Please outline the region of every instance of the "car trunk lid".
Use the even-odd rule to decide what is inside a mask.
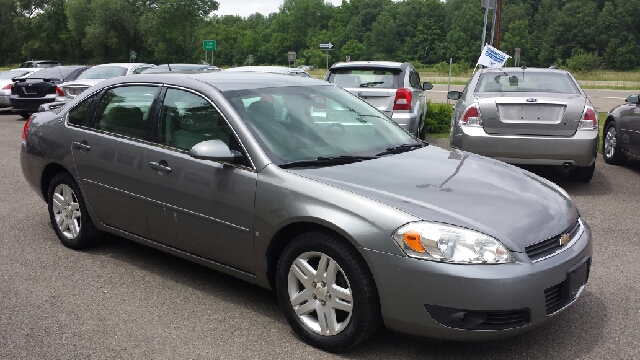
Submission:
[[[53,82],[40,80],[38,81],[24,81],[16,82],[13,86],[16,95],[20,97],[31,98],[39,98],[51,93],[52,89],[55,93],[55,85]]]
[[[376,88],[344,88],[348,91],[362,99],[382,112],[387,116],[391,118],[396,94],[396,89]]]
[[[556,93],[552,94],[537,92],[535,93],[511,93],[500,96],[493,94],[477,94],[476,99],[478,103],[484,129],[488,134],[497,135],[571,136],[576,132],[587,100],[580,94],[564,94]]]

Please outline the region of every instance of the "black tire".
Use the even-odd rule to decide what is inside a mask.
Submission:
[[[573,181],[578,182],[582,182],[586,183],[590,181],[593,177],[595,169],[595,161],[591,166],[583,167],[576,167],[569,170],[569,178]]]
[[[602,142],[603,156],[604,161],[608,164],[614,165],[618,165],[623,163],[627,160],[627,156],[622,152],[620,145],[617,140],[615,122],[613,121],[608,123],[605,129],[604,129]]]
[[[418,127],[418,138],[422,140],[424,140],[426,136],[426,124],[424,119],[422,118],[421,117]]]
[[[64,246],[77,250],[85,248],[93,244],[101,234],[95,227],[87,211],[84,199],[79,187],[71,175],[65,172],[62,172],[55,175],[51,181],[48,190],[47,196],[48,210],[52,226],[57,236]],[[79,221],[73,217],[77,214],[72,207],[65,208],[65,212],[59,210],[59,206],[54,207],[54,193],[57,189],[61,189],[65,185],[73,191],[68,198],[73,199],[69,204],[73,203],[78,205],[79,212]],[[79,229],[75,227],[77,235],[73,236],[73,230],[71,230],[71,225],[68,225],[70,221],[74,221],[74,224],[79,224]],[[66,225],[59,226],[56,220],[57,215],[67,221]],[[72,233],[66,235],[65,232]],[[68,218],[64,216],[68,214]]]
[[[27,119],[29,118],[31,114],[27,112],[19,112],[19,114],[23,119]]]
[[[357,251],[345,241],[329,234],[317,232],[311,232],[299,236],[286,246],[279,260],[276,281],[276,288],[279,302],[285,317],[296,334],[305,341],[315,347],[332,352],[341,352],[350,349],[373,335],[381,323],[380,307],[378,295],[374,280],[366,264]],[[295,260],[311,253],[317,253],[324,254],[338,266],[338,271],[334,277],[334,283],[338,284],[340,279],[348,287],[352,295],[350,319],[345,321],[343,313],[343,329],[332,335],[319,333],[303,322],[302,317],[297,315],[291,302],[290,295],[289,273]],[[325,311],[325,303],[331,312],[330,302],[324,303],[315,293],[311,291],[313,298],[300,304],[298,308],[309,305]],[[332,300],[333,287],[327,284],[327,295],[323,299]],[[317,289],[323,281],[309,277]],[[339,309],[335,309],[333,313],[334,319],[339,322]],[[313,320],[313,313],[319,319],[318,313],[313,310],[306,316]],[[338,301],[340,297],[340,293],[334,291],[333,300]]]

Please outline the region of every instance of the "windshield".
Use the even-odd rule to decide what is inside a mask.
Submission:
[[[87,79],[108,79],[113,77],[122,76],[127,73],[127,68],[119,66],[97,66],[87,70],[80,75],[76,80]]]
[[[368,87],[383,88],[399,88],[399,78],[400,70],[380,69],[337,69],[332,71],[329,81],[339,86],[346,88],[356,88],[360,87],[364,88]]]
[[[482,74],[474,92],[479,93],[503,92],[501,93],[516,92],[544,92],[570,94],[580,94],[580,93],[574,82],[568,74],[560,72],[538,72],[526,70],[512,70],[500,72],[490,72]]]
[[[275,164],[280,165],[296,161],[345,156],[374,156],[390,148],[403,145],[421,144],[394,122],[363,101],[346,91],[334,86],[319,85],[299,87],[280,87],[222,92],[247,125],[269,157]]]
[[[31,73],[34,71],[14,70],[10,70],[12,71],[8,71],[0,73],[0,79],[10,79],[23,76]]]

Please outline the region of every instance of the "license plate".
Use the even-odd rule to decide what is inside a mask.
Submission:
[[[571,298],[576,296],[581,287],[587,282],[589,274],[591,259],[586,257],[568,270],[567,281],[568,279],[568,291]]]
[[[27,88],[23,88],[24,93],[27,94],[36,94],[36,90],[35,89]]]

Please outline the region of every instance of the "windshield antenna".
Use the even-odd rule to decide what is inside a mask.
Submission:
[[[169,63],[167,64],[169,71],[173,71],[172,70]]]

